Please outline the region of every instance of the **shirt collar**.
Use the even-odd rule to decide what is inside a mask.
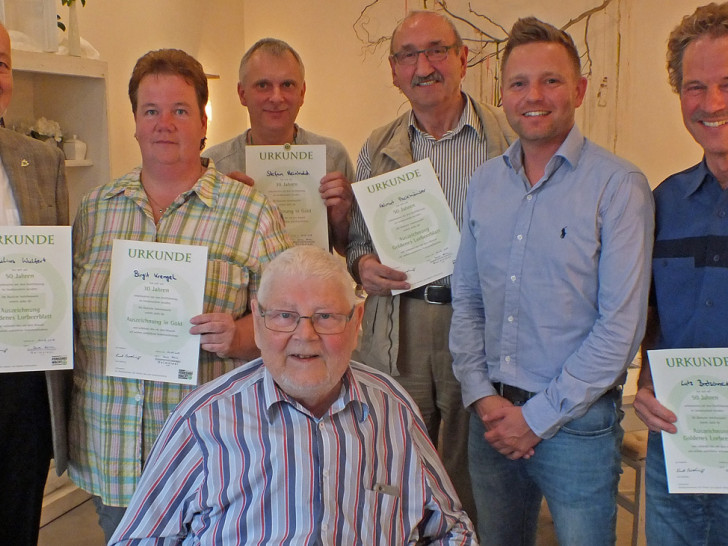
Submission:
[[[684,197],[687,198],[691,196],[699,190],[702,186],[710,181],[719,185],[718,181],[708,168],[705,157],[703,157],[702,161],[696,166],[694,172],[695,176],[691,178],[690,184],[687,185],[686,193]]]
[[[187,196],[193,193],[197,195],[201,202],[210,208],[213,208],[217,197],[218,185],[216,182],[219,174],[215,167],[213,160],[208,158],[201,158],[201,164],[207,168],[203,174],[190,189],[181,194],[182,200],[186,200]],[[110,199],[122,193],[129,198],[141,201],[148,201],[141,182],[141,175],[142,167],[138,166],[130,172],[114,181],[103,196],[103,199]]]
[[[296,145],[300,143],[298,141],[299,139],[301,129],[294,121],[294,136],[293,141],[288,144]],[[250,137],[251,128],[247,128],[244,133],[244,142],[248,145]],[[254,143],[250,143],[250,145],[255,145]]]
[[[450,138],[460,133],[466,127],[472,128],[476,133],[480,139],[483,139],[483,132],[482,125],[474,107],[471,97],[465,93],[462,94],[466,101],[466,105],[462,112],[457,124],[454,128],[446,132],[440,140]],[[413,110],[410,110],[408,124],[411,137],[418,133],[426,138],[434,138],[418,127],[416,118]]]
[[[583,151],[585,139],[575,123],[565,139],[549,161],[545,169],[544,179],[548,179],[565,161],[573,168],[578,162]],[[518,139],[511,144],[502,157],[507,166],[517,172],[521,171],[523,167],[523,155],[520,139]]]
[[[369,408],[362,393],[360,384],[356,379],[350,367],[343,376],[340,393],[325,415],[332,415],[345,410],[350,406],[358,421],[362,422],[368,415]],[[266,408],[266,413],[270,422],[274,421],[279,413],[283,404],[288,404],[300,412],[309,416],[315,420],[319,420],[298,402],[278,387],[268,369],[264,365],[263,386],[263,395],[262,406]]]

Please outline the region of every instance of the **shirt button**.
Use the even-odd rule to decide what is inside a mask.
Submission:
[[[714,255],[713,257],[713,261],[717,263],[718,262],[720,261],[720,255]]]
[[[320,422],[319,425],[318,424],[320,430],[323,430],[324,428],[324,423],[322,422]]]
[[[509,323],[512,323],[514,321],[514,317],[509,315],[507,319]]]
[[[725,210],[720,210],[717,214],[718,217],[723,218],[727,215],[726,214]]]
[[[518,241],[519,239],[519,241],[523,239],[523,236],[520,234],[516,237]]]
[[[511,358],[510,356],[506,356],[504,360],[507,362],[510,362]]]
[[[135,397],[135,399],[138,403],[139,402],[143,399],[142,398],[141,394],[137,394]]]
[[[529,196],[528,194],[526,198],[528,201],[532,200],[533,196],[529,194]]]
[[[510,278],[511,281],[514,282],[515,282],[517,277],[514,275],[513,274]]]
[[[713,300],[707,299],[705,302],[706,307],[712,307],[713,305]]]

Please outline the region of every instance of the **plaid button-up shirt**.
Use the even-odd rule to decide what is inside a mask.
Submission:
[[[211,161],[206,171],[191,189],[178,196],[156,225],[137,169],[109,184],[97,188],[84,197],[73,227],[74,264],[73,269],[74,308],[76,346],[72,411],[69,434],[71,460],[69,472],[73,481],[82,488],[100,497],[105,505],[126,506],[136,486],[144,462],[166,418],[176,405],[193,387],[183,385],[105,376],[107,309],[112,241],[120,239],[208,246],[208,263],[204,302],[204,313],[229,313],[236,319],[248,312],[250,297],[256,293],[263,265],[291,244],[278,209],[262,194],[219,173]],[[241,360],[225,358],[200,350],[199,383],[205,383],[243,364]]]

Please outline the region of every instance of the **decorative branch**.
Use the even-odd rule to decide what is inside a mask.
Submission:
[[[447,2],[444,0],[436,0],[436,5],[440,6],[444,12],[448,14],[453,19],[461,21],[472,28],[476,32],[481,35],[486,36],[490,41],[497,42],[502,41],[487,33],[481,28],[466,18],[458,15],[451,11],[447,6]],[[469,3],[469,12],[485,19],[490,23],[498,27],[507,35],[507,31],[502,26],[485,15],[476,13]]]
[[[567,22],[564,26],[561,27],[562,30],[566,30],[570,27],[579,22],[585,18],[589,18],[593,15],[597,13],[605,11],[606,9],[613,0],[604,0],[601,5],[590,9],[584,12],[583,13]]]
[[[487,15],[476,11],[469,1],[467,14],[462,15],[449,7],[447,0],[432,0],[432,8],[428,8],[428,0],[423,0],[423,9],[438,9],[448,15],[451,19],[464,25],[474,37],[465,37],[464,41],[469,45],[470,52],[469,67],[474,67],[493,58],[498,59],[500,55],[501,45],[508,40],[508,30],[501,24]],[[353,25],[354,31],[357,37],[362,43],[365,52],[374,53],[378,50],[379,46],[389,41],[389,36],[381,36],[372,38],[368,29],[370,21],[369,14],[377,4],[383,4],[385,0],[373,0],[362,9]],[[595,14],[604,12],[614,0],[603,0],[601,4],[589,9],[570,19],[561,29],[566,30],[586,19],[584,34],[585,50],[583,54],[585,70],[585,75],[590,76],[593,65],[589,43],[589,31],[591,19]],[[486,27],[493,26],[493,30]],[[503,37],[497,36],[501,32]],[[495,76],[497,79],[497,67]]]

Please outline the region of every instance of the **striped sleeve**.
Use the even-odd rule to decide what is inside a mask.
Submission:
[[[358,273],[353,270],[353,266],[361,256],[376,253],[368,230],[365,224],[364,219],[358,204],[355,199],[352,209],[352,216],[349,234],[349,243],[347,249],[347,265],[352,276],[359,282]],[[357,162],[356,180],[359,181],[367,179],[371,177],[371,161],[369,155],[368,140],[361,149]]]
[[[159,439],[152,451],[148,462],[139,484],[139,490],[146,492],[142,497],[135,497],[109,544],[122,545],[165,545],[180,544],[187,533],[187,526],[195,513],[199,511],[199,494],[204,478],[204,470],[202,454],[186,420],[181,420]]]

